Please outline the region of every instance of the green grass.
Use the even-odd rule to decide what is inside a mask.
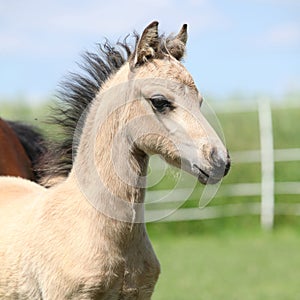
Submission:
[[[0,100],[0,113],[1,117],[11,120],[19,120],[35,124],[37,120],[43,121],[43,120],[48,112],[48,108],[46,104],[50,103],[49,101],[34,105],[31,106],[28,104],[21,98],[12,102],[11,102],[7,100]]]
[[[295,231],[281,229],[271,233],[266,233],[254,230],[247,232],[234,229],[232,232],[203,234],[165,234],[154,230],[150,231],[151,240],[161,263],[162,272],[155,290],[153,300],[160,300],[170,299],[175,300],[192,299],[214,300],[218,299],[227,300],[283,300],[295,300],[300,299],[299,272],[300,268],[300,234]]]
[[[292,109],[288,108],[286,109],[275,109],[272,113],[273,121],[274,143],[274,148],[300,148],[300,128],[299,124],[300,114],[300,108]]]

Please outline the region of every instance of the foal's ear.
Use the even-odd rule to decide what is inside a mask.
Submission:
[[[174,57],[179,60],[184,56],[186,48],[186,44],[188,36],[187,31],[187,24],[184,24],[178,34],[173,38],[169,38],[166,43],[167,51]]]
[[[130,63],[132,67],[143,64],[144,63],[148,60],[155,57],[155,55],[158,50],[159,45],[158,26],[158,22],[154,21],[146,27],[137,43],[135,51]]]

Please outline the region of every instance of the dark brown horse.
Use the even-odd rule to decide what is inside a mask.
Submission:
[[[36,129],[31,126],[23,124],[19,122],[7,121],[0,118],[0,175],[16,176],[26,178],[37,182],[40,176],[38,170],[35,169],[39,159],[45,151],[45,148],[43,144],[43,137]]]

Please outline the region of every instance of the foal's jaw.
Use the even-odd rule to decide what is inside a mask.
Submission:
[[[173,161],[166,159],[169,163],[184,170],[185,171],[198,178],[198,181],[203,184],[214,184],[218,182],[228,173],[230,166],[230,159],[228,154],[226,150],[222,150],[215,148],[213,145],[208,152],[203,150],[209,147],[206,146],[198,147],[194,144],[189,143],[185,144],[178,145],[180,156],[179,158]]]
[[[218,182],[228,173],[230,166],[230,159],[227,150],[218,137],[212,137],[194,138],[188,135],[181,125],[173,122],[168,119],[168,114],[176,113],[170,110],[159,121],[154,117],[150,127],[155,128],[151,133],[143,135],[136,139],[135,143],[136,147],[143,151],[148,155],[156,154],[160,155],[166,162],[185,171],[198,178],[199,182],[203,184],[214,184]],[[173,126],[168,127],[171,123]]]
[[[220,139],[215,132],[211,132],[210,135],[205,136],[198,138],[194,138],[192,143],[188,143],[188,148],[187,146],[181,147],[185,150],[182,150],[181,159],[183,163],[182,168],[191,174],[197,177],[199,181],[203,184],[214,184],[220,181],[228,172],[230,168],[230,158],[227,150]],[[210,128],[207,129],[210,131]]]

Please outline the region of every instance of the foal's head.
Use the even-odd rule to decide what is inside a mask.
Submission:
[[[220,139],[201,113],[201,105],[203,100],[196,86],[192,77],[180,61],[184,55],[187,38],[187,25],[183,26],[178,35],[168,38],[164,38],[158,35],[158,22],[152,22],[144,31],[137,41],[136,46],[127,63],[113,76],[104,85],[103,91],[125,82],[127,88],[125,93],[126,113],[125,119],[128,120],[125,133],[131,142],[134,149],[147,155],[159,154],[169,163],[181,168],[198,177],[199,181],[203,183],[216,183],[229,171],[230,161],[228,153]]]

